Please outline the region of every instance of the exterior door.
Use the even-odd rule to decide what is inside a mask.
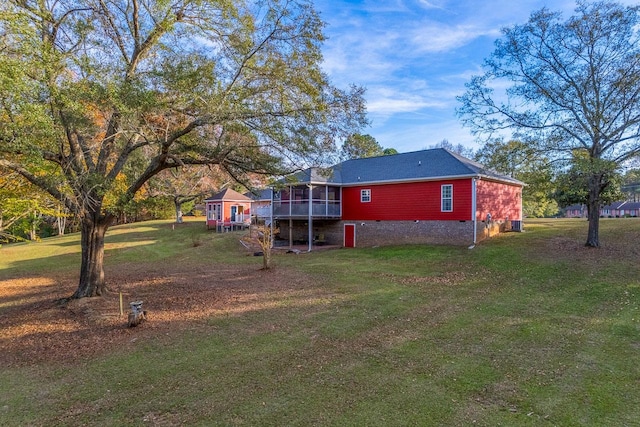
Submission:
[[[356,241],[356,229],[355,224],[345,224],[344,227],[344,247],[351,248],[355,247]]]
[[[231,206],[230,209],[230,221],[232,222],[236,222],[236,218],[237,208],[239,207],[235,206]]]

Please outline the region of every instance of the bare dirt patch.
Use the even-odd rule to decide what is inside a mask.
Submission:
[[[540,259],[547,259],[551,257],[558,260],[564,260],[574,263],[590,265],[596,265],[613,261],[621,261],[635,263],[640,257],[640,249],[634,242],[638,237],[632,233],[628,233],[608,239],[598,248],[594,248],[585,246],[584,241],[576,238],[561,236],[557,236],[547,239],[544,244],[534,249]]]
[[[76,283],[74,277],[61,277],[54,279],[43,277],[28,277],[0,280],[0,365],[5,366],[24,366],[43,362],[68,363],[133,345],[136,341],[158,339],[205,327],[209,319],[217,315],[232,315],[252,310],[267,309],[283,297],[311,298],[310,279],[282,268],[265,271],[256,266],[189,266],[179,270],[163,271],[163,265],[137,265],[118,266],[116,271],[106,271],[111,291],[105,296],[64,302],[60,301],[73,293]],[[130,301],[143,300],[143,307],[148,313],[149,320],[134,328],[127,328],[127,315]],[[120,292],[124,303],[124,315],[120,315]]]

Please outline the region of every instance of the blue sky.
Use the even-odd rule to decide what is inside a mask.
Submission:
[[[352,83],[366,88],[368,116],[372,123],[363,133],[370,134],[385,148],[394,148],[401,152],[420,150],[446,139],[455,145],[460,143],[475,150],[479,147],[467,128],[463,128],[455,113],[458,103],[455,98],[464,93],[464,85],[471,77],[482,73],[481,65],[493,50],[493,42],[501,36],[500,28],[526,22],[532,12],[545,6],[554,11],[561,11],[565,17],[572,16],[576,2],[561,0],[540,1],[534,0],[351,0],[315,0],[314,5],[327,25],[325,33],[328,38],[324,46],[324,69],[337,86],[345,88]],[[636,4],[636,1],[620,1],[626,4]]]

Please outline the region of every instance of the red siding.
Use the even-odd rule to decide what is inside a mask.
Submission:
[[[472,205],[471,188],[471,179],[375,185],[368,185],[343,188],[342,213],[342,220],[471,220]],[[441,187],[444,183],[453,185],[453,212],[441,212]],[[360,202],[361,189],[371,189],[371,202]]]
[[[493,220],[503,220],[507,218],[511,220],[521,220],[521,195],[522,191],[521,187],[482,180],[477,180],[477,214],[479,220],[485,220],[488,213],[490,213]]]

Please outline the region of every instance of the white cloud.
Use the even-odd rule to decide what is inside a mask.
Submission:
[[[433,103],[416,96],[404,96],[400,93],[397,93],[392,96],[386,97],[378,97],[368,100],[367,105],[367,111],[371,113],[383,116],[388,116],[393,114],[415,112],[425,108],[438,107],[438,103]]]
[[[494,38],[498,38],[500,34],[497,29],[485,29],[469,25],[460,25],[452,26],[434,22],[424,25],[420,24],[412,30],[412,34],[408,39],[415,52],[421,54],[429,52],[443,52],[462,47],[477,38],[487,36]]]
[[[418,2],[421,6],[426,8],[429,9],[444,9],[444,5],[445,1],[441,1],[437,2],[425,0],[418,0]]]
[[[402,151],[410,151],[428,147],[444,139],[476,148],[474,138],[455,116],[455,110],[459,105],[455,98],[465,92],[464,84],[473,76],[483,74],[482,63],[493,51],[492,41],[501,36],[500,28],[526,22],[532,12],[548,5],[551,10],[562,11],[565,17],[570,16],[575,8],[575,0],[517,0],[488,0],[480,2],[476,0],[315,0],[322,18],[328,21],[327,34],[329,38],[323,49],[324,59],[323,68],[334,83],[341,87],[353,83],[367,88],[366,96],[372,127],[365,131],[373,136],[385,147],[392,147]],[[497,93],[505,91],[504,82],[496,82],[494,88]],[[635,4],[638,0],[622,0],[626,4]]]
[[[374,78],[381,74],[386,74],[398,68],[399,62],[392,59],[389,54],[398,36],[394,33],[390,32],[366,34],[357,32],[336,37],[325,45],[323,68],[330,73],[345,73],[358,75],[362,78],[372,74]]]

